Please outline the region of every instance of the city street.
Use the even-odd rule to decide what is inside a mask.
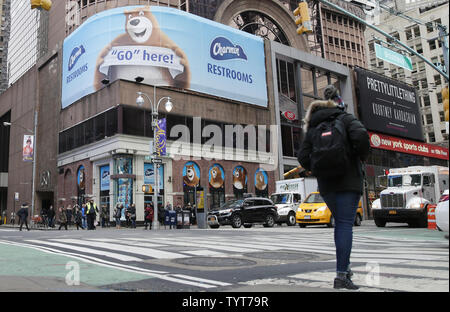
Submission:
[[[335,266],[333,229],[320,226],[313,226],[302,229],[297,226],[289,227],[285,225],[266,228],[259,225],[249,229],[236,229],[226,226],[215,229],[163,229],[156,231],[144,231],[142,227],[135,229],[121,229],[97,227],[96,231],[78,231],[72,227],[69,231],[41,230],[21,231],[5,226],[0,226],[0,291],[71,291],[194,292],[332,292]],[[372,221],[363,221],[362,227],[354,227],[354,243],[351,261],[355,284],[360,286],[359,292],[449,292],[449,242],[444,237],[444,233],[433,230],[409,228],[402,224],[389,224],[384,228],[376,228]]]

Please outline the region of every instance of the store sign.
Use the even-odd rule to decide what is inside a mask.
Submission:
[[[262,38],[233,28],[183,11],[161,6],[128,6],[103,11],[91,17],[64,40],[63,51],[62,108],[66,107],[85,96],[93,93],[104,87],[104,83],[110,83],[119,79],[133,81],[138,77],[143,77],[142,83],[152,85],[160,85],[191,90],[220,97],[265,107],[268,103],[265,65],[264,42]]]
[[[412,71],[412,63],[411,58],[402,54],[401,54],[375,43],[374,45],[375,47],[376,57],[395,65],[401,67],[410,71]]]
[[[448,160],[449,156],[447,148],[442,147],[429,144],[402,139],[380,134],[369,132],[370,140],[370,144],[372,148],[376,148],[410,154],[417,155],[425,156],[427,157]]]
[[[357,85],[358,107],[360,115],[360,119],[367,129],[399,137],[416,140],[423,141],[422,123],[416,91],[413,87],[400,82],[375,73],[364,70],[360,68],[354,68],[357,75]]]
[[[292,121],[297,119],[297,118],[294,112],[288,111],[287,111],[283,113],[283,116],[288,120]]]

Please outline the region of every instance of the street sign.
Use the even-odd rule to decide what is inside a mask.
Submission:
[[[385,61],[411,71],[412,71],[412,63],[411,58],[384,47],[376,43],[375,44],[375,50],[377,58],[379,58]]]
[[[153,158],[152,161],[154,164],[162,164],[162,159],[158,158]]]
[[[19,193],[17,192],[15,192],[15,201],[19,201]]]

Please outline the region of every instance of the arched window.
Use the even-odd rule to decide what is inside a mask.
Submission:
[[[215,164],[210,167],[209,172],[209,185],[212,202],[210,207],[213,208],[219,207],[221,205],[225,202],[225,175],[223,167],[219,164]]]
[[[247,172],[245,168],[241,166],[236,166],[233,171],[233,191],[236,199],[244,197],[244,193],[247,193]]]
[[[196,200],[195,192],[201,190],[200,179],[200,174],[201,174],[199,166],[194,162],[190,161],[185,164],[183,171],[183,182],[184,202],[184,206],[187,206],[189,203],[192,207],[195,204]]]

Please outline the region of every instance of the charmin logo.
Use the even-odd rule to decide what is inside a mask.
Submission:
[[[210,54],[213,59],[218,60],[242,59],[247,60],[247,57],[244,52],[241,46],[235,45],[229,40],[223,37],[216,37],[211,44],[210,50]]]
[[[74,67],[81,56],[85,53],[85,49],[83,45],[78,46],[80,47],[75,47],[72,52],[69,59],[68,70],[71,71]]]

